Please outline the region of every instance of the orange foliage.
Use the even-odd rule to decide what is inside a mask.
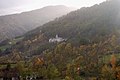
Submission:
[[[44,62],[43,58],[37,58],[36,62],[35,60],[35,65],[42,65]]]
[[[111,56],[111,61],[112,69],[114,70],[116,66],[116,58],[114,54]]]

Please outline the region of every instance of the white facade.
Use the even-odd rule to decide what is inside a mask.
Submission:
[[[49,41],[51,43],[56,42],[60,42],[65,41],[67,40],[60,37],[59,37],[57,34],[55,38],[50,38]]]

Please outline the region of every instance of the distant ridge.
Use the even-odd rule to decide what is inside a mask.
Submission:
[[[59,6],[49,6],[39,9],[26,12],[24,12],[17,14],[8,15],[4,16],[0,16],[0,41],[2,40],[9,39],[14,37],[19,36],[27,32],[28,31],[33,29],[50,21],[55,19],[56,18],[66,14],[73,10],[75,10],[68,7],[61,5],[57,5]]]

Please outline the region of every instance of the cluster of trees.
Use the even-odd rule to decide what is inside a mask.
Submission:
[[[53,79],[51,80],[58,79],[73,80],[89,79],[93,80],[94,79],[108,80],[112,80],[114,79],[119,80],[120,72],[120,62],[118,58],[114,55],[118,54],[120,47],[117,41],[117,36],[113,35],[111,37],[111,34],[108,38],[98,43],[83,45],[77,46],[79,47],[74,46],[70,43],[63,42],[58,44],[57,45],[53,50],[46,50],[41,54],[37,56],[33,56],[30,60],[23,60],[21,63],[20,58],[20,56],[15,57],[20,59],[17,60],[19,60],[16,67],[17,67],[20,72],[20,75],[23,77],[30,75],[31,76],[37,76],[44,79]],[[106,62],[104,58],[105,56],[109,56],[112,55],[110,59]]]

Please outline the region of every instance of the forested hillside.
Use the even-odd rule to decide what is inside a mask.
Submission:
[[[13,49],[17,49],[24,53],[30,54],[32,51],[32,55],[34,51],[36,52],[37,50],[41,52],[47,49],[54,47],[53,45],[57,44],[55,43],[51,43],[50,44],[49,39],[54,37],[57,35],[58,35],[64,39],[66,39],[65,43],[66,42],[71,43],[76,46],[85,45],[91,44],[98,43],[103,40],[105,40],[110,36],[114,35],[119,36],[120,22],[119,24],[120,17],[120,13],[119,0],[111,0],[102,3],[98,5],[95,5],[91,7],[86,8],[82,8],[78,10],[72,12],[68,14],[67,15],[54,20],[54,21],[49,22],[27,33],[20,38],[24,38],[18,42],[17,43],[17,44],[13,46],[12,45]],[[26,48],[23,48],[23,44],[24,46]],[[40,53],[36,53],[34,54],[38,54]],[[119,37],[118,38],[119,40]]]
[[[95,5],[91,7],[85,7],[78,10],[72,12],[64,16],[47,23],[25,34],[21,37],[19,37],[13,40],[4,41],[4,44],[0,44],[3,49],[6,45],[10,46],[4,50],[1,51],[1,55],[0,60],[4,62],[17,62],[16,66],[21,66],[17,68],[21,71],[22,78],[23,77],[29,75],[34,75],[34,73],[42,79],[63,80],[120,80],[120,26],[120,1],[118,0],[110,0],[102,3],[98,5]],[[10,43],[12,44],[7,44]]]
[[[83,40],[88,41],[90,40],[92,42],[96,41],[101,37],[105,37],[103,36],[109,35],[113,33],[117,33],[119,31],[118,29],[120,25],[119,21],[120,19],[120,10],[119,1],[115,0],[111,0],[111,1],[100,3],[102,4],[91,6],[93,7],[83,8],[76,11],[72,12],[69,14],[54,21],[48,23],[42,26],[43,28],[40,27],[35,30],[41,30],[44,34],[44,35],[48,37],[48,38],[53,37],[57,34],[63,37],[68,39],[68,41],[71,41],[76,40],[79,44],[81,40],[79,39],[85,39]],[[37,34],[37,32],[34,33]]]

